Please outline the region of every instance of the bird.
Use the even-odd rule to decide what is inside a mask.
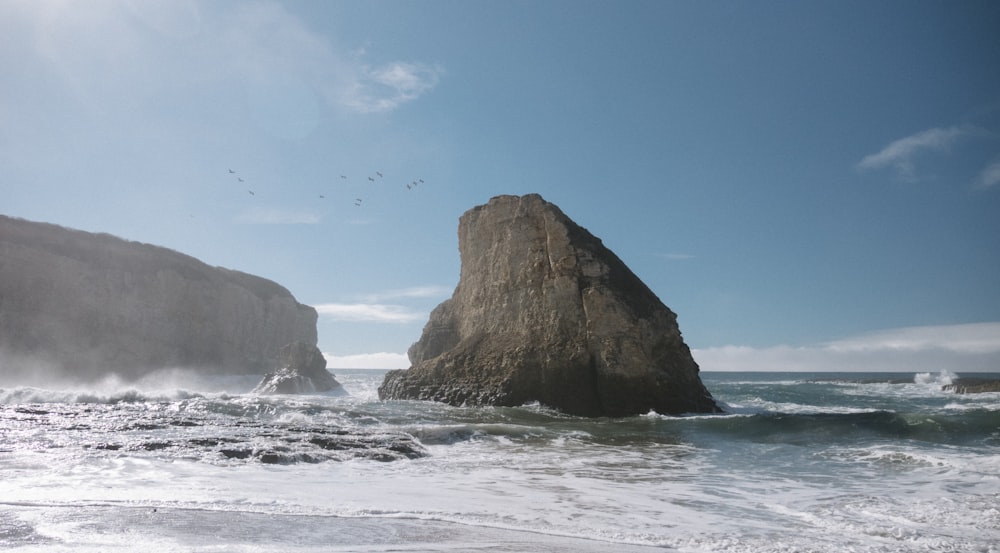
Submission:
[[[252,196],[256,195],[255,194],[252,190],[248,190],[248,193]]]
[[[419,183],[424,183],[424,180],[422,179],[418,179],[419,181]]]
[[[345,175],[340,175],[340,178],[343,179],[347,179],[347,176]]]
[[[412,184],[408,183],[407,182],[406,187],[408,190],[412,189]]]
[[[245,180],[240,177],[238,177],[238,181],[241,182],[245,182],[243,181]]]
[[[381,172],[377,171],[376,170],[376,175],[381,178],[382,176],[383,178],[383,174]]]
[[[358,197],[355,201],[354,205],[357,207],[360,207],[362,202],[363,201],[359,198]]]
[[[373,177],[369,176],[368,179],[369,181],[373,182],[376,180]]]
[[[233,169],[228,169],[228,172],[231,174],[235,174],[235,171],[231,170]]]
[[[321,194],[320,193],[319,198],[324,199],[325,199],[325,196]]]

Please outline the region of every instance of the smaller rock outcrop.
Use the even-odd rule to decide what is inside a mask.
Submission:
[[[321,352],[316,346],[302,342],[293,342],[281,348],[278,357],[276,370],[265,375],[252,392],[258,394],[301,394],[333,392],[338,395],[347,395],[341,385],[326,368],[326,361]]]
[[[983,378],[958,378],[951,384],[946,385],[942,387],[943,390],[960,394],[991,393],[1000,392],[1000,380]]]

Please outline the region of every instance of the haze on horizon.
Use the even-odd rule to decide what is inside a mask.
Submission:
[[[459,277],[456,226],[461,213],[499,194],[539,193],[607,244],[678,316],[681,329],[703,370],[1000,370],[1000,24],[1000,5],[990,1],[792,2],[504,2],[115,1],[9,0],[0,4],[0,72],[0,213],[169,247],[202,260],[275,280],[320,313],[319,344],[333,367],[406,367],[405,354],[435,305],[449,297]]]

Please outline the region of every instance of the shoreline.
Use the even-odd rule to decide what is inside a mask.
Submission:
[[[254,550],[264,549],[271,552],[344,551],[429,553],[459,551],[508,553],[603,553],[611,549],[623,553],[652,553],[672,550],[661,546],[631,544],[429,519],[368,516],[347,517],[343,516],[196,509],[187,507],[96,505],[60,505],[56,506],[0,504],[0,520],[7,529],[0,537],[0,549],[16,549],[20,551],[141,551],[168,548],[185,551]]]

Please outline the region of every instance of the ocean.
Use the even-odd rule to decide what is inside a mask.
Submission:
[[[941,390],[954,374],[702,373],[703,382],[725,409],[725,415],[674,417],[651,414],[620,419],[587,419],[567,416],[539,405],[510,408],[468,408],[409,401],[381,402],[376,398],[384,371],[334,370],[350,396],[252,396],[258,377],[201,378],[184,371],[168,371],[134,384],[111,380],[87,386],[0,387],[0,549],[18,551],[115,552],[525,551],[540,552],[1000,552],[1000,393],[958,395]]]

